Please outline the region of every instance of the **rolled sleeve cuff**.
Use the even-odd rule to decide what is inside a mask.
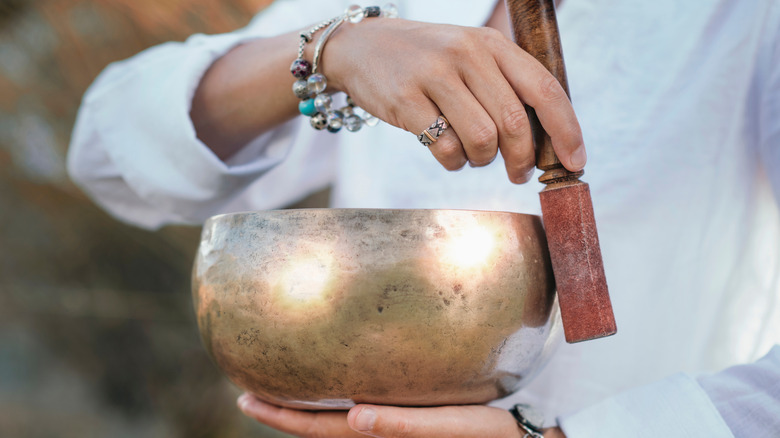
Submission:
[[[214,36],[195,35],[184,43],[170,43],[156,47],[129,60],[120,68],[109,67],[84,105],[93,118],[108,154],[126,182],[138,196],[156,207],[196,221],[204,219],[222,204],[227,203],[253,181],[285,159],[294,140],[296,121],[289,122],[257,139],[252,143],[263,146],[251,148],[256,155],[252,160],[226,164],[198,139],[189,115],[192,97],[204,73],[214,61],[248,38],[241,31],[230,34]],[[170,51],[169,57],[153,51]]]
[[[686,374],[677,374],[664,380],[619,394],[574,414],[558,417],[558,423],[568,438],[592,438],[610,436],[626,436],[644,438],[664,437],[668,438],[681,437],[733,438],[733,434],[720,415],[708,396],[695,379]]]

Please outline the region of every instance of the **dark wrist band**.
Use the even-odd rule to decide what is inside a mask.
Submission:
[[[544,438],[542,429],[543,421],[544,421],[543,416],[528,405],[524,404],[517,404],[508,411],[512,414],[521,430],[525,432],[524,438]]]

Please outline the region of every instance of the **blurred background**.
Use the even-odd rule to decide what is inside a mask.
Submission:
[[[0,0],[0,436],[5,437],[281,437],[243,417],[234,406],[239,391],[220,375],[201,346],[191,305],[189,275],[200,232],[196,227],[170,227],[157,232],[147,232],[118,223],[96,207],[66,178],[65,155],[80,99],[89,84],[106,65],[161,42],[184,39],[193,32],[222,33],[243,26],[272,0]],[[328,194],[321,194],[304,202],[308,205],[322,204]]]

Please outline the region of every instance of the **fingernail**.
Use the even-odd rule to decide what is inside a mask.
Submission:
[[[243,393],[237,400],[237,403],[239,407],[244,412],[251,401],[252,400],[250,400],[252,396],[247,393]]]
[[[587,158],[585,147],[581,144],[572,154],[570,157],[570,161],[571,165],[575,167],[577,171],[581,169],[585,166]]]
[[[376,419],[376,413],[373,409],[369,408],[363,408],[358,414],[355,420],[355,426],[358,431],[370,431],[373,429]]]

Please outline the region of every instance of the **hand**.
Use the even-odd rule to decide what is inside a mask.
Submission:
[[[454,406],[427,408],[405,408],[370,405],[357,405],[348,412],[338,411],[309,412],[277,407],[263,402],[248,393],[238,398],[238,405],[244,414],[268,426],[299,437],[340,438],[373,436],[387,438],[452,438],[479,437],[483,438],[496,437],[506,438],[523,436],[512,415],[505,410],[484,406]],[[545,430],[545,438],[566,438],[557,427]]]
[[[581,170],[586,160],[580,128],[570,102],[558,81],[535,59],[495,29],[423,23],[399,19],[381,19],[352,24],[346,23],[334,34],[323,53],[321,68],[329,81],[329,88],[346,91],[358,105],[386,122],[418,135],[442,113],[452,125],[429,150],[447,170],[456,170],[468,163],[474,166],[483,166],[491,162],[500,150],[505,162],[511,182],[522,183],[529,179],[536,162],[529,122],[523,104],[533,107],[546,131],[562,164],[571,171]]]

